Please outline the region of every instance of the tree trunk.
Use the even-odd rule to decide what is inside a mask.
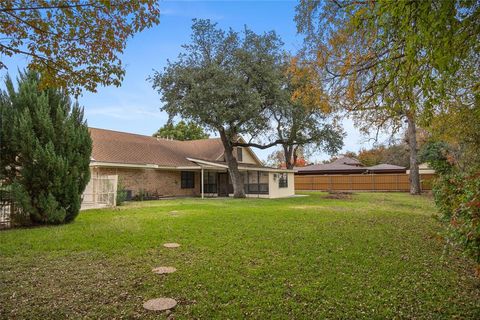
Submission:
[[[292,151],[292,146],[284,145],[283,145],[285,161],[285,165],[287,169],[293,169],[294,164],[292,162],[292,155],[293,149]]]
[[[407,122],[408,126],[407,130],[408,134],[408,140],[410,156],[410,173],[409,177],[410,185],[410,194],[417,195],[421,194],[421,189],[420,180],[419,169],[417,161],[417,146],[416,127],[415,120],[412,115],[407,115]]]
[[[298,146],[290,145],[286,145],[284,144],[283,146],[285,159],[286,169],[288,169],[292,170],[296,164],[298,156],[297,152],[298,150]]]
[[[227,162],[229,174],[231,179],[234,191],[234,198],[245,198],[244,184],[243,177],[240,173],[238,169],[238,164],[236,159],[233,155],[233,148],[232,144],[230,140],[226,135],[226,134],[223,130],[219,130],[220,135],[222,143],[224,147],[224,153],[226,162]]]
[[[293,147],[293,160],[292,167],[288,169],[293,169],[296,164],[297,164],[298,154],[298,150],[299,146],[297,145]]]

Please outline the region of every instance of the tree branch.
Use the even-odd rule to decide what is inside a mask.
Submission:
[[[233,142],[232,144],[233,146],[246,147],[254,147],[260,149],[266,149],[274,146],[277,145],[285,143],[286,141],[278,139],[270,143],[264,145],[256,143],[251,143]]]
[[[97,8],[99,7],[94,4],[95,3],[87,3],[81,4],[71,4],[61,5],[41,6],[24,7],[10,8],[4,8],[0,9],[0,12],[25,11],[34,10],[38,10],[59,9],[66,9],[71,8],[86,7],[91,6]],[[114,6],[116,5],[111,5]]]

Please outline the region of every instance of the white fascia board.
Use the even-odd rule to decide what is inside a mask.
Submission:
[[[246,171],[256,171],[271,172],[290,173],[294,173],[294,170],[286,169],[265,168],[246,167],[241,165],[241,163],[239,163],[238,168],[239,170]],[[208,165],[215,167],[226,168],[228,169],[228,165],[220,164],[198,159],[191,158],[187,158],[187,160],[201,164]]]
[[[179,167],[171,166],[161,166],[154,164],[135,164],[121,163],[107,162],[103,162],[91,161],[90,164],[91,167],[104,167],[127,168],[146,168],[162,170],[198,170],[202,167],[198,166],[183,166]]]
[[[226,165],[216,163],[203,160],[191,158],[185,158],[188,160],[199,164],[206,165],[218,168],[228,168],[228,166]]]

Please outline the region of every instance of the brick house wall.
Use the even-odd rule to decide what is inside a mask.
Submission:
[[[195,172],[195,187],[191,189],[181,189],[181,171],[173,171],[143,168],[92,168],[92,175],[118,175],[118,182],[125,190],[132,190],[132,196],[137,195],[141,189],[150,194],[155,194],[161,196],[200,196],[200,172]]]

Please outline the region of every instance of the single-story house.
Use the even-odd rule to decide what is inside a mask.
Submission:
[[[93,147],[90,166],[92,177],[118,175],[118,184],[127,191],[128,197],[133,197],[141,193],[156,197],[185,196],[228,196],[233,194],[233,189],[224,156],[224,149],[220,139],[215,138],[187,141],[181,141],[95,128],[89,128],[93,143]],[[294,196],[294,171],[263,166],[260,160],[250,148],[238,147],[233,150],[239,165],[239,169],[244,178],[245,191],[248,197],[258,197],[273,198]]]
[[[303,167],[295,167],[295,174],[300,175],[332,175],[339,174],[337,175],[354,174],[381,174],[402,173],[406,173],[406,167],[388,164],[383,164],[367,167],[365,166],[357,159],[349,157],[342,157],[330,163],[322,164],[316,164]]]

